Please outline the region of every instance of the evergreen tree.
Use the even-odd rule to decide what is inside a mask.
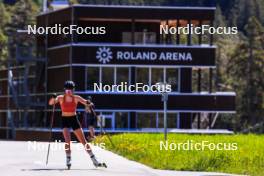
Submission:
[[[0,13],[1,11],[0,16],[0,62],[6,60],[8,56],[7,48],[8,40],[8,39],[6,31],[6,26],[10,19],[10,18],[9,14],[4,5],[1,1],[0,4]],[[0,65],[4,65],[2,64],[0,64]]]
[[[11,21],[8,25],[8,36],[10,36],[9,43],[10,43],[9,50],[10,57],[14,58],[15,57],[16,49],[16,45],[20,43],[21,43],[21,39],[17,36],[17,30],[23,29],[27,29],[27,26],[30,25],[35,24],[36,19],[35,21],[36,16],[38,13],[38,8],[36,4],[31,0],[19,0],[21,1],[17,1],[15,5],[12,7],[11,11],[12,15],[11,17]],[[35,41],[31,41],[32,44]]]
[[[249,19],[248,23],[245,28],[246,34],[246,40],[240,44],[239,44],[234,53],[228,64],[228,73],[231,79],[230,81],[234,88],[237,94],[237,111],[238,119],[240,123],[237,123],[238,127],[247,127],[255,124],[259,122],[263,121],[263,103],[264,81],[263,77],[264,73],[264,40],[264,33],[262,25],[258,21],[255,17]]]

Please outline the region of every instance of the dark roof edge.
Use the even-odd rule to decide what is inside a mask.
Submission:
[[[103,7],[116,8],[142,8],[159,9],[173,9],[171,10],[176,9],[174,10],[181,9],[186,9],[197,10],[195,9],[202,10],[214,10],[217,8],[215,7],[201,7],[185,6],[144,6],[128,5],[99,5],[83,4],[75,4],[72,6],[77,7],[100,7],[105,8]]]
[[[183,9],[190,10],[216,10],[216,7],[200,7],[184,6],[144,6],[126,5],[99,5],[81,4],[75,4],[70,6],[69,6],[65,8],[60,9],[52,11],[42,12],[38,15],[36,16],[40,16],[48,14],[57,12],[63,10],[64,10],[75,7],[89,7],[106,8],[104,7],[111,8],[130,8],[145,9],[162,9],[167,10],[165,9],[176,10],[185,10]]]

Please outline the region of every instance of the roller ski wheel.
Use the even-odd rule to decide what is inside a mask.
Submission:
[[[97,163],[99,164],[95,164],[93,165],[97,168],[100,167],[107,168],[107,165],[104,163]]]
[[[107,165],[104,163],[99,163],[99,166],[97,167],[102,167],[107,168]]]
[[[66,160],[66,165],[68,170],[72,169],[71,168],[71,157],[67,157]]]
[[[67,169],[70,170],[71,169],[71,165],[67,165]]]
[[[91,159],[93,163],[96,168],[98,167],[102,167],[107,168],[107,165],[104,163],[99,163],[95,157],[94,154],[92,157],[91,155]]]

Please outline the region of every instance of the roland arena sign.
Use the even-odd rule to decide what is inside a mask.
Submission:
[[[179,46],[171,47],[161,46],[157,47],[143,46],[125,46],[119,46],[73,46],[73,60],[86,63],[95,64],[105,64],[138,65],[157,65],[190,66],[215,66],[215,47],[201,47],[185,46],[181,47]]]

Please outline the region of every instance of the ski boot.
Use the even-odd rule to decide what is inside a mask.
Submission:
[[[71,167],[71,156],[67,156],[66,159],[66,165],[68,169],[69,171]]]
[[[104,163],[99,163],[93,154],[91,157],[91,159],[93,163],[96,168],[98,167],[102,167],[107,168],[107,165]]]

